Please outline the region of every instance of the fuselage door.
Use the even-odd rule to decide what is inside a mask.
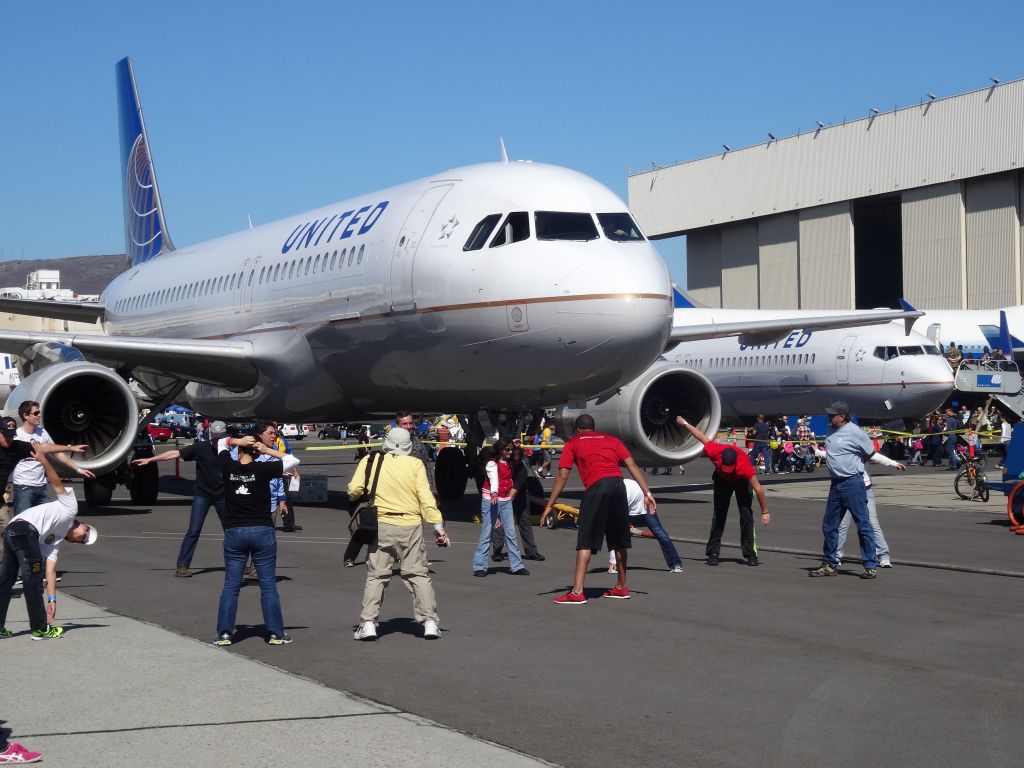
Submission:
[[[843,384],[849,382],[849,363],[851,354],[852,354],[856,336],[852,335],[844,337],[837,351],[836,356],[835,372],[837,383]]]
[[[251,259],[245,258],[242,263],[239,272],[229,278],[229,283],[232,287],[233,310],[235,314],[241,311],[244,293],[244,283],[248,273],[248,266]]]
[[[262,256],[257,256],[251,263],[245,272],[243,290],[243,310],[250,313],[252,309],[253,298],[257,280],[258,272]]]
[[[411,210],[404,223],[395,245],[391,268],[391,311],[399,311],[415,309],[413,294],[413,269],[415,256],[432,217],[438,206],[453,185],[445,184],[431,187],[424,192]]]
[[[933,342],[941,347],[941,325],[937,323],[934,323],[929,325],[926,332],[926,336]]]

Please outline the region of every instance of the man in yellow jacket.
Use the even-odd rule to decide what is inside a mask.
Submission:
[[[393,566],[398,563],[401,576],[412,594],[415,620],[423,625],[424,639],[438,639],[440,635],[434,590],[430,580],[422,534],[423,521],[433,525],[437,546],[448,547],[450,543],[428,482],[423,462],[410,456],[412,441],[408,430],[396,427],[388,432],[383,445],[383,453],[372,453],[361,460],[348,487],[349,499],[356,501],[373,486],[373,477],[378,476],[373,502],[377,509],[378,532],[376,545],[367,557],[367,573],[360,624],[354,635],[355,640],[376,640],[376,627],[385,591],[391,579]]]

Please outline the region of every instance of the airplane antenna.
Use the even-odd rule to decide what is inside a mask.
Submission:
[[[253,230],[253,223],[252,221],[251,214],[247,214],[249,228]]]
[[[501,154],[502,162],[507,165],[509,161],[509,159],[504,142],[503,137],[499,137],[499,141]]]

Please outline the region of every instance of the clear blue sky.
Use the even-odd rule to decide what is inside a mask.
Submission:
[[[724,142],[735,148],[811,128],[817,118],[829,123],[919,101],[929,91],[942,96],[986,86],[990,74],[1006,81],[1024,76],[1020,44],[1024,2],[717,3],[614,2],[300,3],[73,3],[0,3],[0,94],[0,252],[5,260],[123,252],[113,66],[120,57],[132,56],[172,237],[179,247],[246,227],[247,214],[260,223],[450,167],[498,159],[498,136],[503,136],[512,157],[561,164],[591,175],[625,198],[628,171],[715,154]],[[684,283],[684,241],[676,238],[658,244],[676,279]]]

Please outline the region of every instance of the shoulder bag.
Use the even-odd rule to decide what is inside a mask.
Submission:
[[[377,508],[375,504],[375,493],[384,458],[384,453],[371,453],[367,461],[364,482],[364,491],[362,496],[350,504],[350,511],[351,518],[348,526],[350,531],[358,530],[365,530],[376,531],[378,527],[377,514]],[[381,457],[377,463],[371,485],[369,480],[374,461],[377,456]]]

